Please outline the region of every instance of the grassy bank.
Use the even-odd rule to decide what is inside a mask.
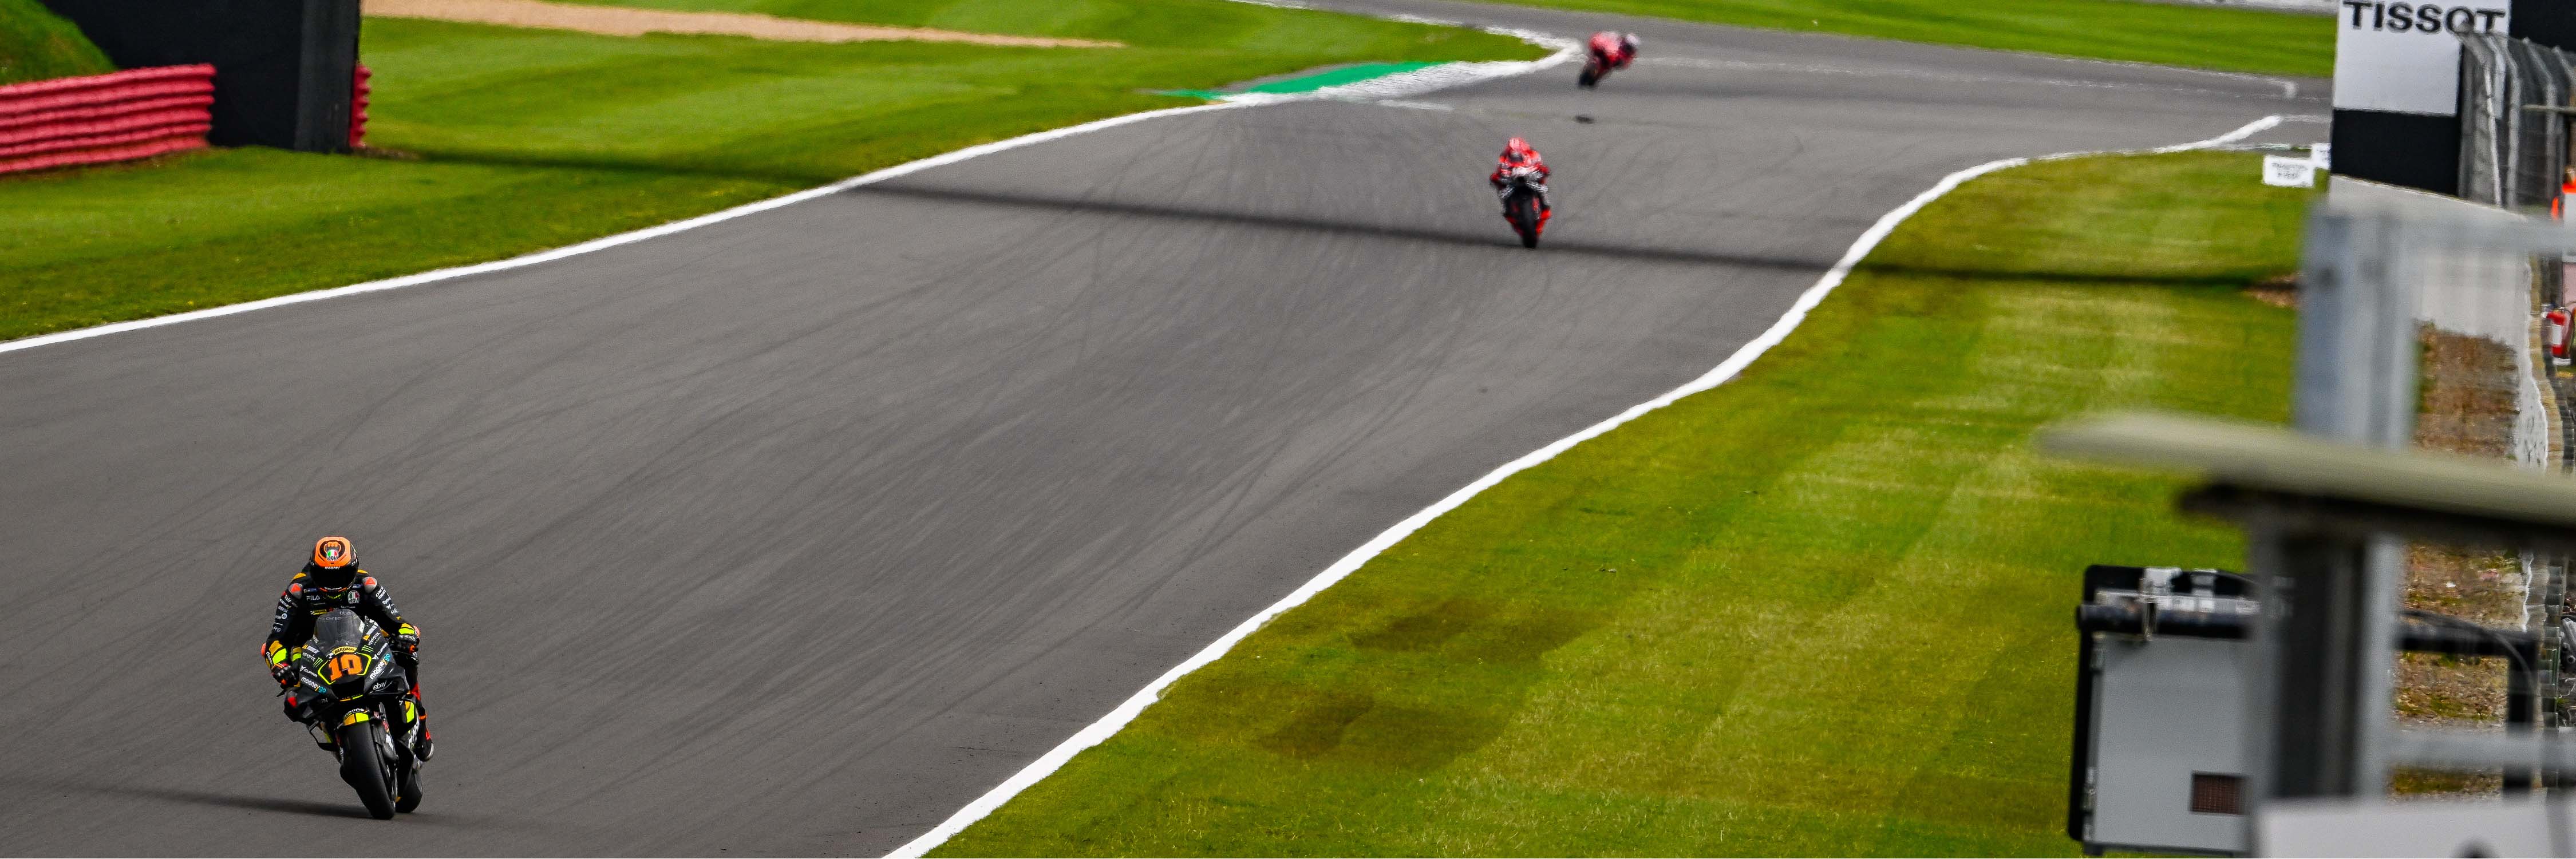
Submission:
[[[1117,49],[1037,49],[918,43],[811,44],[684,36],[617,37],[385,18],[366,20],[361,55],[376,72],[369,141],[417,160],[317,156],[253,149],[218,151],[151,164],[0,179],[0,340],[511,256],[723,208],[969,145],[1139,110],[1200,102],[1148,91],[1200,88],[1330,64],[1376,61],[1530,58],[1540,52],[1514,40],[1483,33],[1210,0],[1105,0],[1073,6],[1030,0],[966,4],[1017,32],[1112,39],[1131,46]],[[790,2],[692,4],[835,18]]]
[[[35,0],[0,0],[0,85],[58,77],[96,74],[115,70],[109,60],[69,22],[55,15]]]
[[[1826,33],[2234,71],[2330,77],[2334,52],[2334,26],[2332,17],[2121,0],[1785,0],[1495,0],[1516,4],[1595,12],[1664,17],[1728,25]]]
[[[1911,219],[1791,336],[1733,382],[1644,417],[1483,493],[1173,687],[1133,725],[943,847],[945,855],[1963,855],[2072,853],[2062,833],[2075,640],[2068,619],[2087,562],[2238,566],[2242,547],[2235,532],[2170,515],[2171,479],[2040,460],[2027,447],[2034,427],[2081,412],[2143,405],[2274,421],[2285,418],[2294,315],[2242,294],[2249,280],[2292,268],[2306,192],[2263,187],[2250,154],[2196,153],[2049,162],[1978,179]]]

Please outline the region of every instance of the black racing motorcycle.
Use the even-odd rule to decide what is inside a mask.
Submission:
[[[1511,168],[1503,173],[1504,184],[1497,190],[1504,207],[1503,215],[1519,236],[1524,248],[1535,248],[1551,214],[1541,203],[1547,189],[1536,169],[1524,166]]]
[[[1610,72],[1611,67],[1603,61],[1598,53],[1587,54],[1587,58],[1578,74],[1578,87],[1587,89],[1594,88]]]
[[[374,819],[392,819],[397,812],[411,812],[420,804],[419,762],[412,752],[421,724],[411,699],[409,675],[396,664],[394,642],[375,623],[348,609],[334,609],[316,620],[313,635],[302,650],[297,680],[289,692],[307,717],[306,726],[317,745],[336,754],[343,780],[350,785]]]

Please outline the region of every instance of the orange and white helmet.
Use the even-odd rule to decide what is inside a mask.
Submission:
[[[334,570],[354,566],[356,562],[354,546],[348,538],[334,535],[322,537],[313,546],[312,562],[316,567]]]
[[[310,567],[315,586],[328,591],[339,591],[348,587],[357,569],[357,559],[353,543],[346,537],[334,535],[319,538],[313,546]]]

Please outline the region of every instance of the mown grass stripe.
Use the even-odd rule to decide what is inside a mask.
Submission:
[[[2086,562],[2232,565],[2243,551],[2234,532],[2171,514],[2172,479],[2040,460],[2025,443],[2036,426],[2086,410],[2146,405],[2272,421],[2285,417],[2293,314],[2242,296],[2245,282],[2293,266],[2307,192],[2263,187],[2247,153],[2184,153],[2044,161],[1972,181],[1896,230],[1803,325],[1729,383],[1652,412],[1486,489],[1169,687],[1129,725],[936,850],[940,855],[1977,854],[2071,853],[2061,828],[2073,639],[2066,617]]]

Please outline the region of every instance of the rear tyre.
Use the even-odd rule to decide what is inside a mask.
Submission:
[[[1600,76],[1591,67],[1587,66],[1578,73],[1578,86],[1584,88],[1591,88],[1597,85]]]
[[[390,775],[384,764],[378,736],[381,729],[373,719],[341,727],[338,738],[342,751],[341,776],[354,789],[372,817],[381,820],[394,818],[396,811]]]

